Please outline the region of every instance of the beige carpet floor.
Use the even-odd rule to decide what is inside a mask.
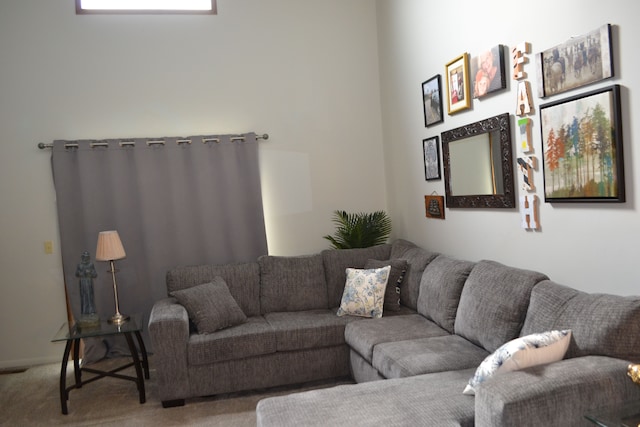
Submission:
[[[185,406],[163,409],[157,395],[154,364],[150,356],[150,379],[145,381],[146,403],[140,405],[135,382],[110,378],[104,378],[70,391],[68,405],[68,416],[61,413],[59,390],[60,364],[50,364],[30,368],[23,372],[0,374],[0,426],[53,426],[57,425],[78,426],[228,426],[239,427],[256,425],[255,407],[260,399],[305,390],[332,386],[350,380],[316,382],[303,385],[229,394],[188,400]],[[122,364],[123,360],[109,359],[91,366],[107,370]],[[67,374],[67,386],[73,383],[73,364],[69,363]],[[132,367],[120,373],[128,375],[136,375]],[[83,373],[83,380],[93,374]]]

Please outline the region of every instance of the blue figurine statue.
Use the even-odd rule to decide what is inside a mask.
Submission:
[[[97,315],[94,300],[93,279],[97,277],[96,269],[91,261],[89,252],[84,251],[81,256],[81,261],[77,266],[75,275],[80,278],[79,284],[80,288],[81,314],[80,318],[78,322],[80,326],[95,326],[99,324],[99,319]]]

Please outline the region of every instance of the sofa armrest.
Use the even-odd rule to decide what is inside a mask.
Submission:
[[[599,408],[612,409],[622,407],[624,402],[640,399],[640,389],[626,374],[629,361],[601,356],[586,356],[577,358],[566,359],[555,363],[539,366],[495,376],[477,387],[475,402],[475,425],[479,427],[520,426],[581,426],[590,424],[583,416]]]
[[[188,370],[187,349],[189,338],[189,324],[188,315],[185,308],[176,302],[175,298],[166,298],[156,302],[152,308],[149,323],[149,331],[156,370],[159,397],[165,407],[183,403],[185,398],[189,396],[190,391]]]

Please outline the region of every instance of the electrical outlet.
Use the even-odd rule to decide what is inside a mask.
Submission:
[[[44,248],[45,254],[53,254],[53,242],[51,241],[45,241],[44,244]]]

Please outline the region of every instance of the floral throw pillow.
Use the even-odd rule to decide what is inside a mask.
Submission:
[[[378,318],[382,317],[385,292],[391,268],[391,266],[385,266],[385,267],[373,269],[362,269],[346,268],[346,282],[340,306],[337,313],[338,316],[350,315],[374,318]]]
[[[492,376],[501,373],[523,369],[527,367],[540,365],[562,360],[568,348],[571,337],[571,330],[558,330],[534,334],[512,340],[503,345],[490,355],[481,363],[465,388],[462,394],[475,395],[475,390],[478,385]]]

